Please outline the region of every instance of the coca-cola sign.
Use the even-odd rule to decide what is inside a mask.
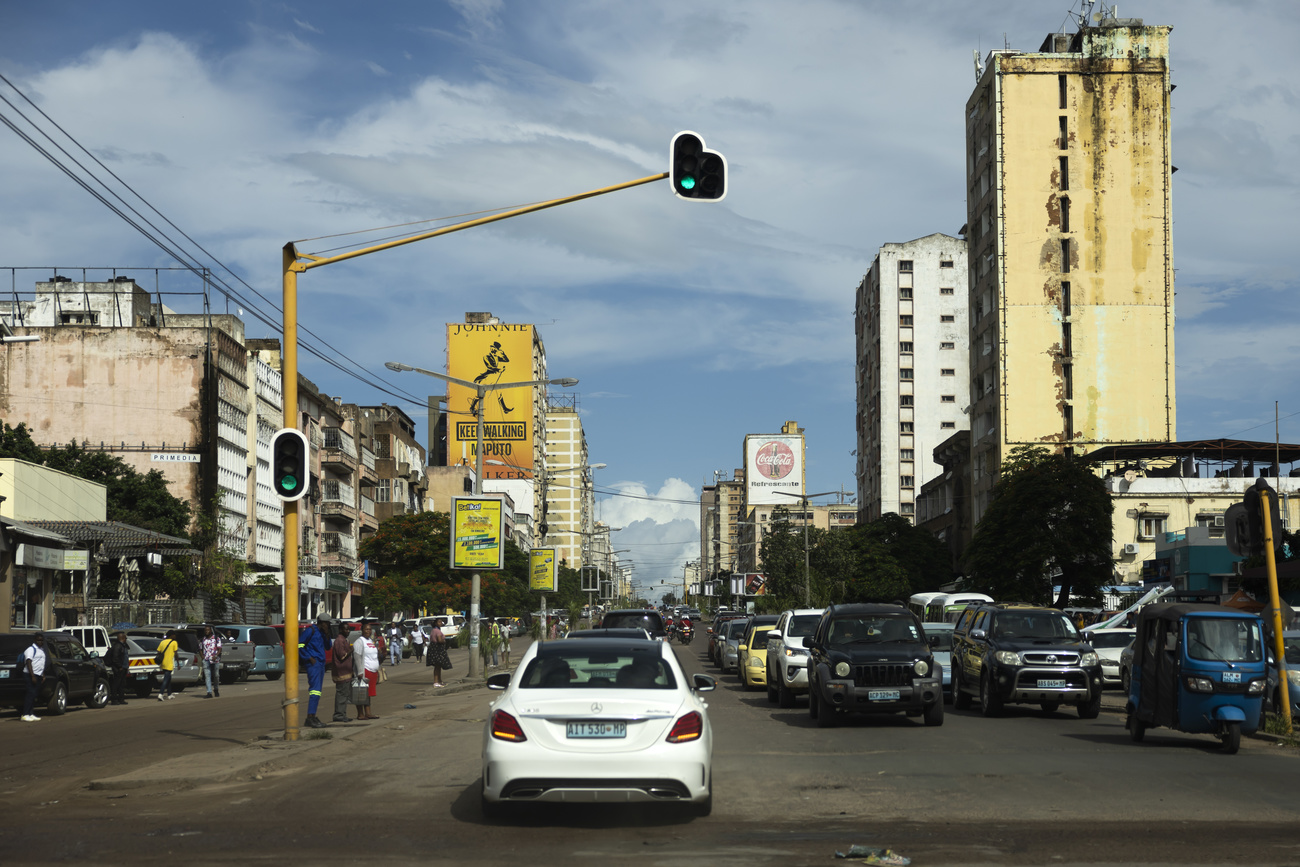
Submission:
[[[794,452],[786,443],[778,441],[771,441],[760,446],[755,457],[755,465],[758,472],[765,478],[775,480],[782,479],[791,473],[794,468],[795,462]]]

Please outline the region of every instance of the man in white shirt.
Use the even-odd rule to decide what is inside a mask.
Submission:
[[[28,722],[38,721],[39,717],[35,716],[34,709],[44,678],[47,656],[44,648],[45,638],[43,634],[37,633],[33,638],[33,644],[26,649],[20,659],[20,663],[26,687],[22,720]]]
[[[418,622],[411,633],[412,649],[415,656],[418,662],[422,662],[424,654],[424,642],[425,642],[423,630]]]

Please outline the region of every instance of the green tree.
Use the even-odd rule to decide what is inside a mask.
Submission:
[[[12,427],[7,423],[3,423],[3,429],[0,433],[0,457],[20,459],[30,463],[44,465],[45,454],[35,443],[31,437],[25,423],[20,422],[16,428]]]
[[[865,539],[879,542],[903,570],[907,580],[907,588],[892,598],[905,600],[913,593],[933,590],[953,580],[949,551],[932,533],[914,525],[905,518],[895,513],[888,513],[873,521],[854,527],[850,532]]]
[[[966,556],[967,574],[962,583],[962,589],[985,593],[999,599],[1068,606],[1072,596],[1091,603],[1100,603],[1100,588],[1112,580],[1112,501],[1101,478],[1093,472],[1089,464],[1071,455],[1052,454],[1040,446],[1023,446],[1014,450],[1004,466],[987,510],[979,522]],[[1052,600],[1053,583],[1060,583],[1060,594]]]

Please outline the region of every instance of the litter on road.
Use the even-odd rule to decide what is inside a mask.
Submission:
[[[906,867],[911,864],[911,859],[886,848],[868,847],[854,844],[847,853],[836,851],[834,856],[838,859],[845,859],[857,861],[864,864],[887,865],[891,867]]]

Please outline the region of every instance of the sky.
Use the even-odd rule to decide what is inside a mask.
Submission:
[[[682,202],[662,181],[311,271],[299,281],[300,322],[323,352],[362,380],[304,354],[300,370],[325,392],[350,402],[398,404],[424,427],[424,397],[442,391],[432,379],[384,370],[385,360],[445,370],[445,324],[476,310],[540,328],[551,377],[572,377],[597,479],[599,511],[643,586],[682,581],[683,563],[697,559],[700,488],[742,465],[742,437],[796,421],[806,432],[808,490],[854,493],[854,292],[880,246],[940,232],[955,235],[965,221],[963,105],[974,85],[973,53],[1004,47],[1035,51],[1048,31],[1069,30],[1080,0],[963,3],[838,0],[787,2],[472,0],[290,3],[237,0],[216,4],[48,0],[0,4],[0,70],[48,119],[0,81],[0,114],[31,134],[20,110],[91,167],[51,125],[56,123],[175,225],[166,231],[234,288],[251,337],[279,337],[280,251],[286,242],[444,218],[566,196],[666,171],[672,134],[693,129],[729,160],[728,194],[721,203]],[[1300,16],[1292,2],[1126,1],[1119,14],[1172,27],[1177,420],[1179,438],[1273,439],[1276,400],[1283,442],[1300,442],[1300,351],[1294,231],[1300,200]],[[0,275],[22,292],[54,272],[3,271],[28,266],[165,268],[177,261],[85,191],[8,128],[0,128]],[[299,243],[307,253],[396,234],[409,228]],[[169,271],[160,279],[178,292],[196,289],[197,278]]]

